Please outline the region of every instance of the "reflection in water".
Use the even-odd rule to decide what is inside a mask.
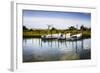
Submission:
[[[90,52],[91,54],[90,50],[91,52],[90,48],[91,50],[91,39],[87,39],[75,41],[71,41],[59,40],[43,40],[40,38],[33,38],[29,39],[23,39],[23,62],[30,62],[45,61],[50,61],[65,60],[75,60],[86,59],[90,59],[91,57]]]

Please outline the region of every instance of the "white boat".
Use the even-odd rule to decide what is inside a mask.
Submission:
[[[58,33],[60,34],[55,34],[43,36],[40,37],[45,40],[51,39],[49,40],[53,39],[64,40],[71,40],[69,41],[73,40],[80,39],[82,35],[82,33],[76,34],[71,36],[71,33],[64,34]]]
[[[53,35],[49,35],[41,36],[42,39],[57,39],[58,38],[58,34],[51,34]]]
[[[80,38],[82,35],[82,33],[80,33],[78,34],[73,35],[70,37],[75,37]]]
[[[41,36],[42,39],[66,39],[70,38],[70,33],[68,33],[64,35],[60,33],[59,34],[55,34],[49,35]]]
[[[81,38],[82,37],[82,33],[78,33],[80,34],[76,34],[71,36],[71,40],[77,40]]]
[[[58,39],[61,40],[66,40],[71,38],[70,33],[68,33],[63,35],[61,34]]]

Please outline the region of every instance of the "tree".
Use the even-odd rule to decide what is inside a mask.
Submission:
[[[54,28],[53,26],[51,30],[56,30],[55,26]]]
[[[69,30],[75,30],[77,29],[73,26],[69,27]]]
[[[23,25],[23,30],[28,30],[28,28],[27,27]]]
[[[33,31],[33,29],[30,29],[30,31]]]
[[[86,30],[84,31],[88,30],[88,28],[82,25],[80,28],[82,30]]]

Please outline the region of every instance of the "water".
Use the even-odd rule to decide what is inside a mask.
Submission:
[[[23,62],[31,62],[46,61],[54,61],[69,60],[80,60],[87,59],[91,59],[91,39],[85,39],[76,41],[72,41],[58,40],[43,40],[40,38],[34,38],[26,39],[27,38],[23,39]]]

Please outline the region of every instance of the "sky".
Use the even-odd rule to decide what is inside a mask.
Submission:
[[[87,27],[91,27],[91,13],[76,12],[67,12],[53,11],[49,11],[35,10],[23,10],[23,25],[30,29],[47,29],[49,24],[51,27],[51,28],[54,27],[57,29],[66,29],[71,26],[77,27],[76,26],[77,24],[78,28],[82,25],[86,26]]]

